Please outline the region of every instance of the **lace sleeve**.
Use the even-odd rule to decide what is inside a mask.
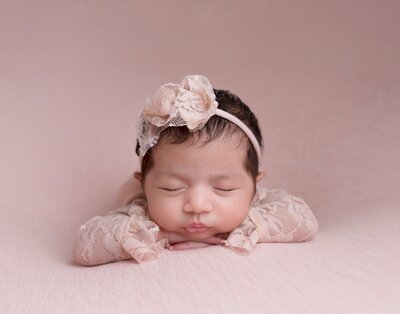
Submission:
[[[156,242],[159,227],[153,222],[147,219],[141,206],[136,204],[130,204],[113,211],[104,216],[98,216],[94,217],[80,227],[75,242],[73,255],[75,262],[84,265],[97,265],[122,260],[133,259],[140,263],[147,260],[158,258],[160,251],[169,245],[166,239]]]
[[[298,242],[310,240],[318,229],[318,223],[313,213],[305,201],[301,198],[290,194],[283,190],[277,189],[266,191],[262,194],[259,202],[250,213],[250,217],[257,227],[257,230],[260,236],[259,242]]]
[[[257,242],[298,242],[310,240],[318,229],[318,224],[316,219],[310,208],[302,198],[292,195],[285,191],[277,189],[269,190],[260,188],[245,221],[236,229],[232,231],[228,238],[224,243],[238,253],[243,254],[248,254]]]

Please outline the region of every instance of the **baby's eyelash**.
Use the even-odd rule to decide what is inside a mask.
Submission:
[[[171,192],[180,190],[182,188],[172,189],[162,187],[158,187],[161,189],[167,191],[171,191]]]
[[[237,188],[225,189],[214,187],[214,189],[215,189],[222,192],[230,192],[236,190],[237,190]],[[165,191],[174,192],[181,190],[183,188],[170,189],[172,188],[158,187],[161,189]]]

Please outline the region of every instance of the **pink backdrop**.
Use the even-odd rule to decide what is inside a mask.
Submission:
[[[320,236],[340,223],[349,224],[366,214],[363,210],[368,204],[368,215],[382,215],[375,208],[383,203],[398,209],[400,138],[400,66],[399,57],[400,1],[250,1],[162,1],[156,2],[118,1],[11,1],[0,1],[0,192],[1,242],[13,241],[15,247],[36,245],[64,264],[70,257],[71,237],[79,225],[94,215],[102,214],[119,205],[127,191],[127,182],[138,165],[134,152],[135,143],[134,124],[146,101],[162,83],[179,81],[187,74],[205,74],[216,88],[228,89],[240,96],[258,115],[265,141],[264,168],[268,174],[262,185],[271,188],[282,188],[305,199],[313,209],[320,223]],[[26,236],[12,238],[5,230],[17,230],[25,228]]]

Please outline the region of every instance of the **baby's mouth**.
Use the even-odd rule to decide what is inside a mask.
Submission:
[[[203,224],[191,224],[187,226],[186,225],[185,230],[190,233],[204,232],[208,230],[209,228],[209,227]]]

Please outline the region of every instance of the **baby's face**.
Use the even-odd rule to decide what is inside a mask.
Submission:
[[[148,203],[148,211],[152,220],[165,230],[179,233],[192,240],[198,240],[205,239],[215,234],[229,232],[236,228],[246,219],[254,194],[254,184],[251,175],[247,173],[244,164],[246,156],[246,148],[243,144],[239,146],[228,139],[222,137],[205,145],[175,144],[160,143],[152,152],[153,164],[145,179],[144,190]],[[184,228],[191,223],[201,223],[210,227],[204,231],[190,232]]]

